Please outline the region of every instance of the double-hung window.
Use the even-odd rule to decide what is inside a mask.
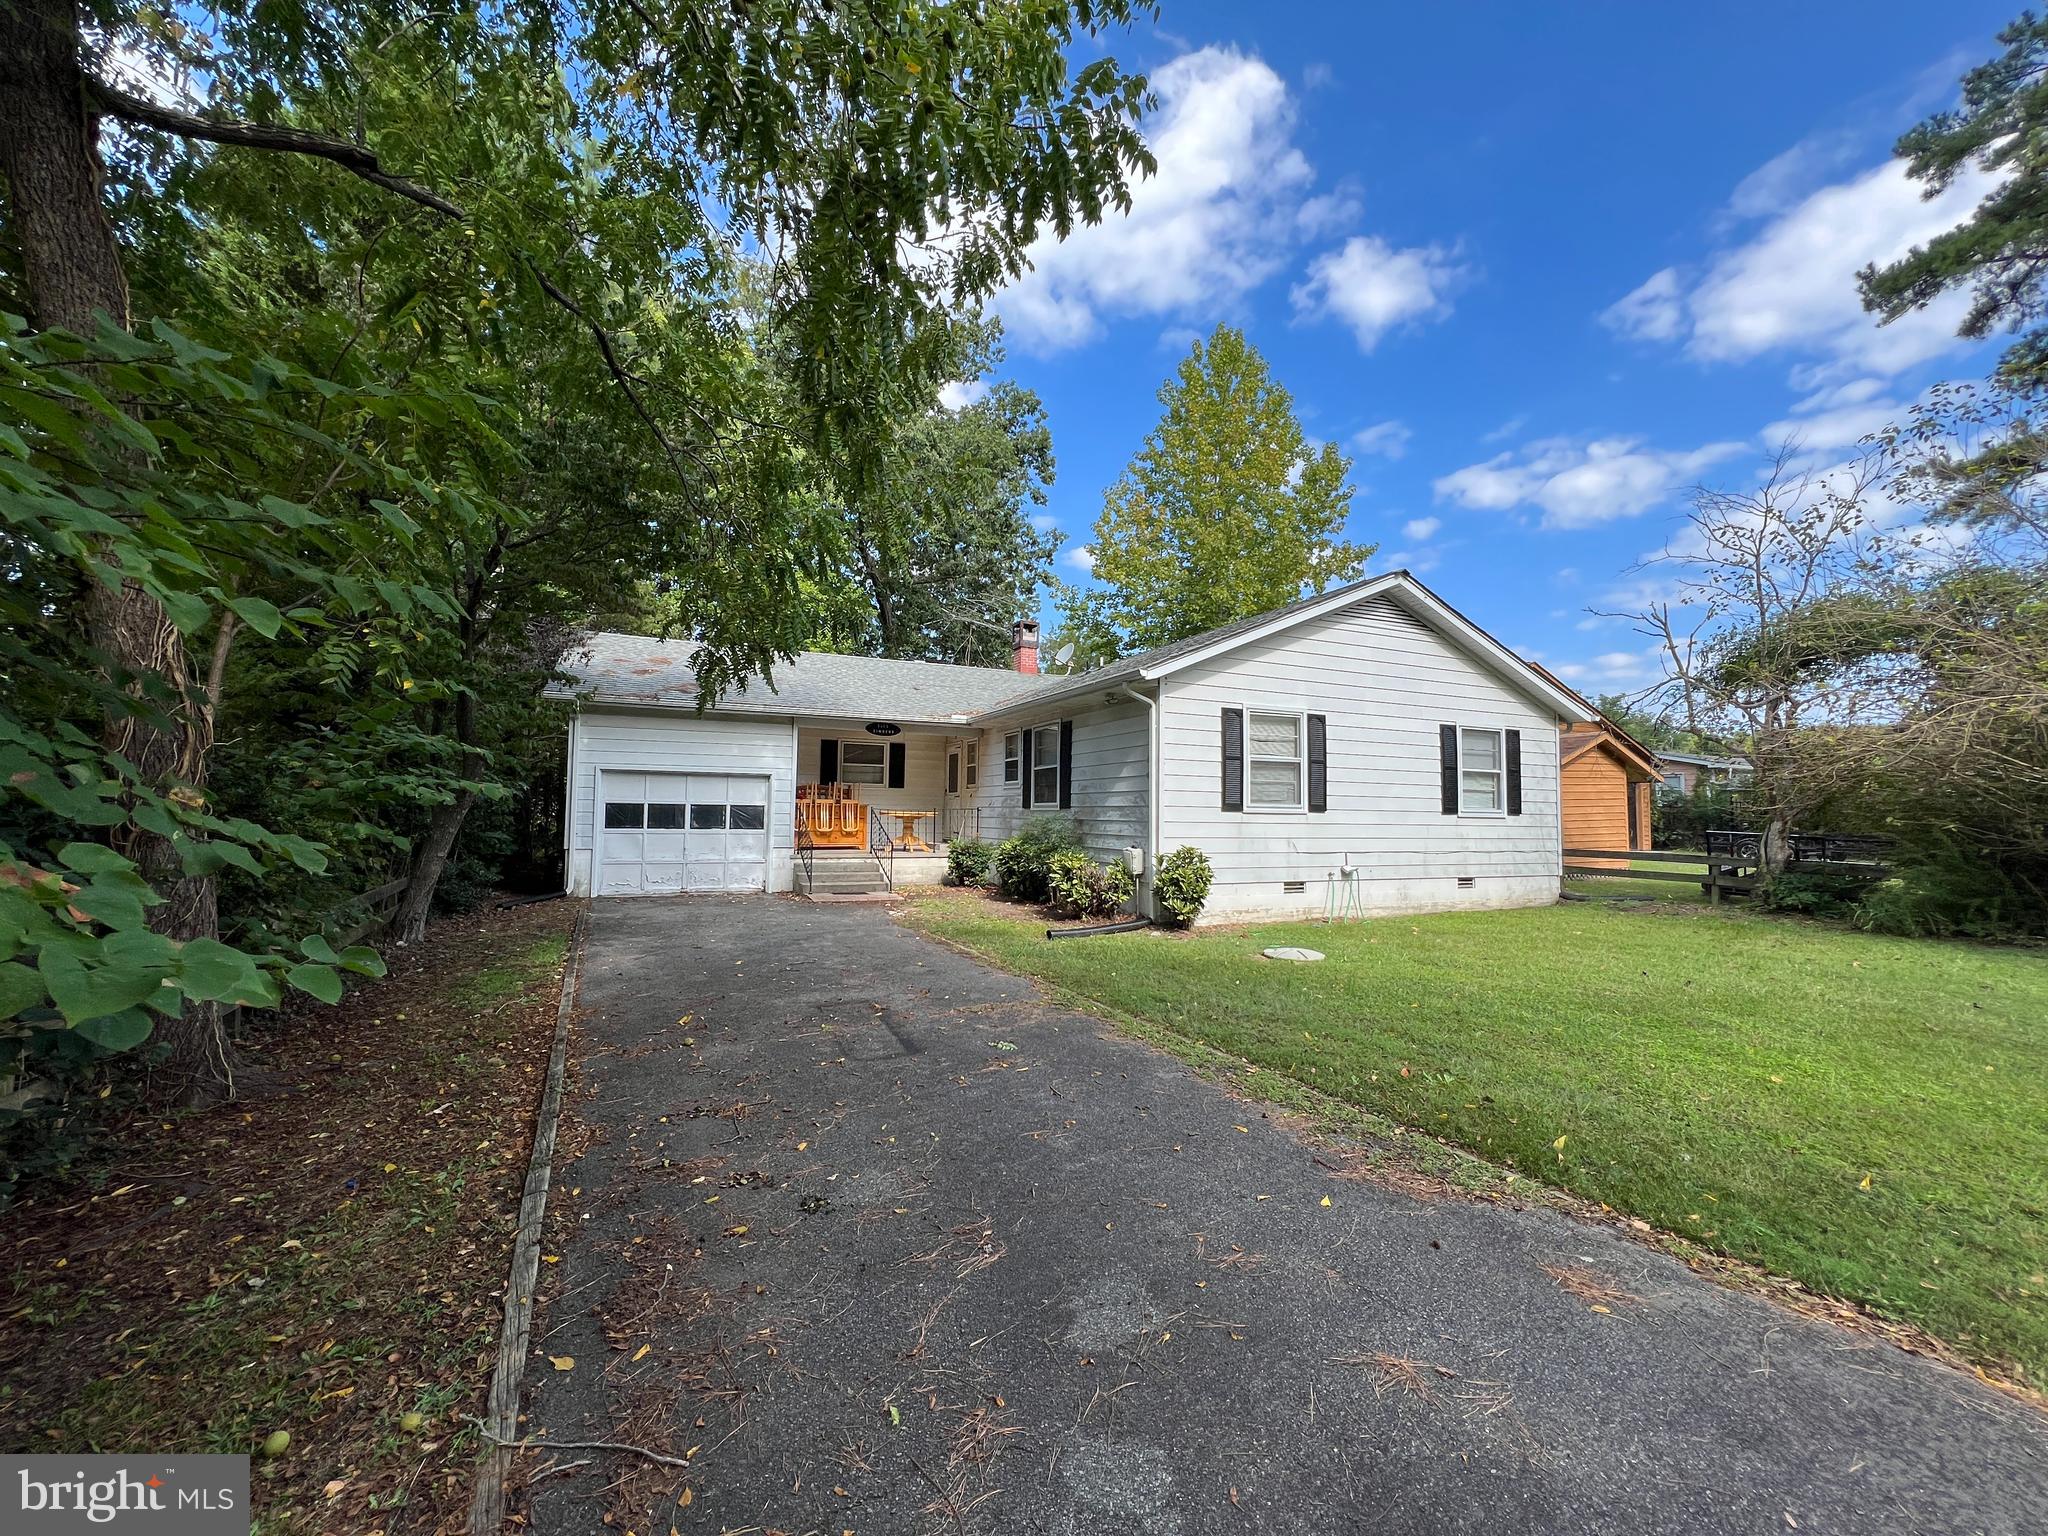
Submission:
[[[964,779],[965,787],[969,792],[978,788],[978,759],[979,745],[977,741],[970,741],[965,744],[964,753]]]
[[[853,739],[840,742],[838,777],[840,782],[851,785],[883,786],[886,781],[886,744],[880,741]]]
[[[1003,783],[1018,783],[1020,776],[1021,751],[1020,732],[1009,732],[1002,737],[1003,757]]]
[[[1037,727],[1032,731],[1031,748],[1032,765],[1030,791],[1031,804],[1035,807],[1057,807],[1060,799],[1060,727],[1056,723]]]
[[[1305,760],[1303,718],[1300,714],[1248,711],[1246,715],[1246,805],[1248,809],[1274,810],[1301,810],[1304,805]]]
[[[1506,814],[1506,758],[1503,734],[1500,730],[1465,727],[1459,731],[1460,814],[1489,816]]]

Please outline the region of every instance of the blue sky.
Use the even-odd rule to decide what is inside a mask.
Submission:
[[[1050,511],[1068,537],[1061,575],[1077,578],[1102,494],[1158,417],[1155,392],[1193,335],[1223,321],[1244,327],[1293,395],[1307,431],[1356,455],[1352,537],[1381,544],[1375,569],[1403,563],[1504,641],[1551,664],[1588,692],[1639,687],[1652,675],[1643,640],[1587,613],[1643,579],[1629,568],[1671,537],[1691,486],[1750,482],[1767,448],[1792,435],[1815,465],[1834,463],[1937,380],[1982,376],[1996,349],[1955,340],[1956,305],[1880,330],[1859,311],[1852,274],[1959,220],[1983,189],[1969,184],[1931,206],[1888,159],[1898,132],[1953,97],[1961,70],[1990,56],[2009,4],[1464,5],[1347,7],[1168,3],[1158,29],[1116,41],[1117,57],[1150,72],[1164,105],[1147,128],[1161,163],[1129,218],[1038,250],[1036,270],[996,301],[1008,331],[1008,374],[1041,393],[1059,458]]]

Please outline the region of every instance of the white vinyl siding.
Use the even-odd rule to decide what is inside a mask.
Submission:
[[[651,801],[644,782],[637,789],[621,775],[721,775],[740,779],[742,790],[766,780],[766,798],[760,802],[767,847],[767,879],[770,890],[788,886],[793,832],[795,727],[788,719],[707,716],[593,708],[578,713],[572,724],[568,887],[572,894],[589,895],[605,816],[596,799],[599,773],[611,780],[605,799],[636,804],[641,824],[685,819],[687,812],[649,808],[688,805],[688,781],[677,795],[662,786],[675,784],[674,778],[657,779]],[[713,797],[706,787],[705,803],[731,804],[731,793]],[[667,832],[687,829],[657,825],[651,830]]]
[[[1296,626],[1172,674],[1162,685],[1161,849],[1194,843],[1209,855],[1215,876],[1207,917],[1268,912],[1320,915],[1333,873],[1346,863],[1357,869],[1362,905],[1375,911],[1526,904],[1556,899],[1560,876],[1556,719],[1547,709],[1390,599],[1377,597]],[[1248,789],[1253,711],[1326,716],[1327,812],[1221,810],[1222,710],[1245,709]],[[1464,817],[1443,815],[1440,725],[1448,721],[1490,731],[1521,730],[1523,814]]]
[[[1144,846],[1149,840],[1148,771],[1150,743],[1146,706],[1126,700],[1083,710],[1080,700],[1069,702],[1073,727],[1072,779],[1069,810],[1022,807],[1019,779],[1000,782],[994,773],[960,803],[978,809],[975,819],[981,838],[993,841],[1010,835],[1032,814],[1062,814],[1072,817],[1090,854],[1101,861],[1120,856],[1127,846]],[[983,748],[993,758],[1020,735],[1016,729],[1001,727],[981,733]],[[1056,764],[1058,733],[1056,722],[1049,732]]]

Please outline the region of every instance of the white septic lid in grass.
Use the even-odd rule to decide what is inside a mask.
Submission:
[[[1322,961],[1325,957],[1322,952],[1310,948],[1290,946],[1278,946],[1265,949],[1262,953],[1265,958],[1284,961],[1305,962]]]

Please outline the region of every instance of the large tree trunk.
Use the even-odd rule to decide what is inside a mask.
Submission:
[[[415,854],[409,882],[393,920],[391,933],[399,945],[423,940],[435,893],[463,823],[477,796],[473,790],[462,789],[446,804],[437,808]],[[464,768],[474,774],[482,765],[475,751],[478,731],[477,708],[474,694],[466,689],[457,693],[453,704],[453,732]],[[476,625],[473,617],[466,617],[462,627],[464,656],[469,656],[475,640]],[[472,603],[480,602],[481,580],[473,576],[468,585]]]
[[[408,885],[392,922],[392,933],[397,943],[409,944],[423,939],[438,882],[445,870],[457,835],[476,797],[472,790],[460,790],[451,802],[436,809],[415,858]]]
[[[0,0],[0,170],[7,182],[13,233],[21,258],[30,314],[36,326],[92,335],[101,315],[123,329],[129,324],[129,295],[119,246],[103,204],[96,120],[84,106],[77,11],[70,0]],[[128,758],[150,785],[203,789],[212,733],[211,710],[196,697],[183,638],[157,602],[132,584],[116,589],[93,584],[83,617],[92,641],[119,667],[122,683],[159,675],[183,703],[166,727],[127,717],[109,723],[108,744]],[[189,1004],[183,1017],[157,1026],[171,1054],[166,1080],[169,1096],[184,1103],[211,1102],[232,1092],[232,1053],[216,1006]],[[214,936],[217,926],[216,893],[211,879],[185,879],[168,840],[131,828],[119,845],[167,900],[152,911],[152,927],[175,940]]]

